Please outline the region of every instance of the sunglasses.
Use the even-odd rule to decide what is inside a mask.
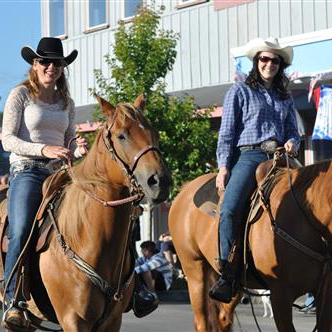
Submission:
[[[45,67],[49,66],[52,62],[55,67],[61,67],[66,65],[65,61],[61,59],[36,59],[37,62],[41,65]]]
[[[272,58],[267,56],[259,56],[259,61],[261,61],[263,63],[267,63],[271,61],[273,65],[279,65],[281,61],[279,57]]]

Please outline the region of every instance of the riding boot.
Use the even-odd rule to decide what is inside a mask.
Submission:
[[[156,309],[157,309],[159,302],[158,298],[155,292],[148,290],[144,283],[142,281],[139,275],[135,274],[135,288],[133,296],[133,311],[136,317],[140,318],[145,316],[149,314]]]
[[[230,303],[233,297],[237,294],[238,288],[237,280],[235,275],[230,267],[230,263],[226,262],[222,262],[222,270],[221,275],[213,285],[210,290],[209,293],[210,298],[225,303]]]

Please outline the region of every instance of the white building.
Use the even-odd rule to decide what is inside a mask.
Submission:
[[[181,36],[177,46],[177,57],[173,70],[167,77],[167,92],[177,95],[187,93],[194,96],[198,107],[214,105],[222,106],[223,98],[235,75],[235,61],[245,72],[248,68],[247,60],[243,56],[242,46],[255,37],[266,38],[270,36],[278,37],[280,42],[294,46],[294,62],[288,71],[298,77],[291,85],[297,108],[304,125],[305,137],[303,147],[303,158],[307,164],[314,161],[313,146],[310,137],[316,114],[314,102],[308,102],[308,94],[311,78],[318,74],[332,72],[332,63],[330,59],[332,52],[332,2],[328,0],[217,0],[155,0],[156,5],[163,5],[165,10],[161,20],[163,28],[172,30]],[[76,48],[79,52],[78,58],[70,68],[70,81],[71,91],[77,107],[77,118],[80,123],[91,119],[91,114],[95,103],[88,90],[95,87],[94,69],[101,69],[107,77],[107,66],[103,60],[103,56],[110,51],[119,19],[129,21],[135,13],[137,6],[152,2],[148,0],[87,0],[83,1],[65,0],[42,0],[42,35],[47,36],[58,36],[62,38],[67,52]],[[332,152],[331,146],[318,141],[316,151],[326,154]],[[331,76],[326,74],[323,83],[331,83]],[[220,116],[217,110],[216,117]]]

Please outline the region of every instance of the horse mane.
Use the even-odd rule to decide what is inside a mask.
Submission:
[[[121,103],[117,105],[115,117],[119,121],[121,125],[124,125],[125,123],[128,119],[134,121],[139,121],[142,125],[151,129],[151,126],[144,116],[141,110],[134,108],[133,104],[127,103]]]
[[[109,180],[101,175],[106,173],[104,158],[109,158],[109,155],[102,142],[103,138],[103,132],[105,128],[104,126],[97,134],[92,147],[85,158],[77,165],[72,168],[71,176],[72,184],[64,190],[64,199],[61,208],[62,219],[59,223],[60,232],[65,235],[67,243],[71,246],[77,245],[79,237],[78,234],[80,226],[88,221],[89,217],[89,210],[88,206],[91,202],[91,198],[86,193],[86,191],[95,192],[97,188],[102,188],[109,191],[110,185]],[[115,113],[116,120],[121,126],[125,126],[126,121],[137,121],[150,129],[152,128],[140,110],[135,109],[130,103],[122,103],[117,106]]]

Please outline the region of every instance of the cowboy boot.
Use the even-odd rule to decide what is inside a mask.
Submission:
[[[19,308],[15,307],[11,307],[5,311],[1,325],[10,331],[27,331],[29,326],[28,327],[28,323],[25,318],[23,312]]]
[[[233,297],[237,294],[238,290],[237,280],[235,274],[230,267],[230,263],[226,262],[221,262],[222,270],[221,275],[213,285],[210,290],[209,293],[210,298],[225,303],[230,303]]]
[[[132,308],[134,313],[136,317],[141,318],[149,314],[157,308],[159,304],[158,298],[155,292],[147,289],[147,288],[142,281],[139,275],[135,274],[135,289],[133,295],[133,301]]]

